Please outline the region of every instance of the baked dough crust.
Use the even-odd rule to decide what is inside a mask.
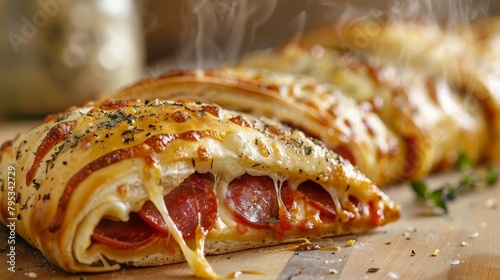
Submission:
[[[217,70],[193,70],[168,72],[157,78],[144,80],[113,95],[114,98],[157,98],[173,100],[183,98],[217,104],[224,107],[272,118],[303,131],[309,136],[319,139],[329,148],[350,160],[369,178],[377,184],[383,186],[400,179],[405,166],[406,150],[400,138],[391,131],[373,111],[373,107],[367,103],[361,105],[354,99],[346,95],[338,88],[328,83],[322,83],[309,76],[274,72],[264,69],[237,67],[225,67]]]
[[[238,61],[238,65],[313,76],[323,82],[329,82],[340,88],[345,93],[361,103],[368,102],[374,106],[374,110],[388,127],[403,139],[407,148],[407,169],[402,174],[401,178],[419,179],[433,171],[452,168],[460,154],[465,154],[474,162],[478,162],[483,156],[489,135],[485,109],[473,98],[465,95],[450,84],[443,75],[437,75],[415,69],[401,63],[389,63],[368,53],[354,52],[343,53],[335,49],[330,49],[317,45],[310,47],[287,45],[275,51],[264,51],[248,54]]]
[[[164,238],[132,250],[124,250],[110,247],[91,238],[97,225],[104,219],[127,221],[131,212],[139,211],[147,201],[157,201],[169,193],[191,174],[212,174],[215,179],[213,190],[222,197],[225,184],[243,174],[271,177],[275,183],[286,181],[295,188],[301,182],[310,181],[323,187],[337,204],[337,219],[325,220],[324,225],[305,232],[295,229],[276,235],[272,228],[263,229],[250,228],[246,234],[238,234],[233,225],[234,218],[222,205],[219,197],[218,221],[206,234],[206,253],[217,254],[285,242],[300,236],[329,236],[366,231],[399,219],[399,207],[353,166],[318,142],[277,122],[223,109],[218,106],[188,101],[165,101],[155,100],[109,100],[89,103],[82,107],[73,107],[62,113],[48,117],[43,123],[3,144],[0,153],[0,219],[5,224],[8,217],[17,216],[16,231],[55,264],[70,272],[100,272],[120,269],[121,265],[145,266],[165,264],[187,260],[198,276],[198,262],[204,258],[203,251],[197,260],[192,260],[193,254],[185,256],[184,249],[171,238],[166,242]],[[14,167],[16,205],[9,205],[8,165]],[[188,246],[197,246],[203,237],[186,240]],[[353,208],[350,195],[360,201],[359,208]],[[374,213],[379,213],[377,222],[373,222]]]
[[[494,162],[500,159],[500,76],[500,59],[489,47],[484,45],[485,41],[478,34],[491,32],[495,25],[495,18],[489,18],[470,23],[459,25],[452,29],[446,29],[439,25],[409,20],[390,20],[374,17],[364,19],[327,24],[312,29],[301,39],[300,44],[309,47],[320,45],[326,48],[332,48],[375,57],[384,64],[395,65],[400,69],[407,68],[431,77],[444,78],[462,101],[458,102],[462,108],[478,111],[475,107],[479,107],[488,120],[486,125],[488,150],[483,150],[482,156],[487,160]],[[491,29],[483,28],[485,21]],[[479,111],[475,115],[482,115]]]

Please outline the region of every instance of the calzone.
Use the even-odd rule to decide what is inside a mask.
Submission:
[[[486,113],[488,137],[486,145],[488,148],[484,155],[485,159],[491,162],[499,161],[500,155],[500,61],[498,54],[498,48],[492,40],[486,34],[493,31],[497,23],[495,17],[479,20],[465,24],[457,24],[454,29],[441,25],[409,20],[390,20],[375,17],[362,20],[328,24],[321,27],[314,28],[303,37],[300,43],[307,46],[320,45],[325,47],[346,50],[354,53],[371,54],[384,63],[398,65],[402,68],[410,68],[417,72],[439,77],[446,80],[456,94],[461,96],[463,108],[470,109],[477,111],[476,106]]]
[[[218,254],[291,241],[301,237],[315,237],[364,232],[399,219],[399,207],[351,164],[325,147],[321,142],[272,120],[255,117],[209,104],[179,101],[121,99],[89,103],[46,118],[43,123],[3,144],[0,151],[1,222],[6,223],[9,218],[16,217],[17,232],[55,264],[70,272],[99,272],[116,270],[123,266],[150,266],[186,261],[197,277],[218,277],[205,258],[205,254]],[[13,195],[16,202],[9,203]],[[14,178],[15,184],[8,183]]]
[[[369,103],[374,107],[374,111],[388,128],[400,136],[407,150],[404,171],[400,173],[401,178],[419,179],[434,171],[453,168],[460,155],[466,155],[475,163],[479,162],[485,153],[490,135],[487,119],[487,111],[473,98],[452,85],[443,75],[430,74],[424,71],[419,71],[402,63],[389,63],[367,53],[343,51],[327,48],[317,45],[310,47],[287,45],[275,50],[254,52],[246,55],[238,61],[238,65],[243,66],[269,69],[273,71],[310,75],[321,81],[331,83],[339,88],[347,95],[355,99],[361,104]]]

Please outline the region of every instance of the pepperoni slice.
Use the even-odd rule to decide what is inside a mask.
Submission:
[[[245,223],[256,228],[266,228],[270,227],[270,218],[279,218],[279,205],[274,183],[270,177],[264,176],[252,176],[248,174],[244,174],[230,182],[227,189],[226,202],[229,208],[232,209],[236,217]],[[286,209],[290,209],[293,203],[293,193],[286,182],[282,185],[281,196]]]
[[[337,215],[336,209],[333,201],[329,193],[320,185],[312,181],[307,181],[300,184],[297,189],[301,194],[303,194],[308,202],[319,210],[325,215],[330,217],[334,219]]]
[[[182,183],[168,194],[164,199],[168,212],[173,221],[182,233],[184,238],[195,237],[196,229],[198,225],[198,212],[200,215],[200,225],[205,230],[209,230],[212,228],[217,216],[218,208],[216,196],[213,190],[209,187],[210,181],[206,179],[200,174],[193,174]],[[168,234],[168,229],[160,213],[153,203],[148,200],[138,213],[143,220],[157,230],[164,234]]]
[[[133,249],[141,247],[155,240],[158,236],[155,230],[146,224],[136,213],[131,212],[129,221],[125,222],[121,221],[114,221],[107,219],[102,219],[95,229],[91,238],[95,241],[115,248],[126,249]]]
[[[349,195],[349,200],[352,204],[354,207],[359,208],[361,204],[358,198],[355,197],[351,195]]]

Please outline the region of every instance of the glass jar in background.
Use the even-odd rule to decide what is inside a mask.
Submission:
[[[135,0],[47,0],[29,1],[5,0],[0,2],[0,29],[3,35],[0,40],[0,117],[40,117],[50,113],[58,112],[74,105],[80,105],[101,93],[112,91],[132,83],[142,76],[145,62],[144,46],[145,42],[142,32],[141,14]]]

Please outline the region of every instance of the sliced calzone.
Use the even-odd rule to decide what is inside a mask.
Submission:
[[[313,29],[304,36],[301,43],[310,46],[317,44],[327,47],[337,48],[351,51],[355,53],[370,54],[385,62],[411,68],[416,71],[443,77],[465,98],[464,108],[474,108],[479,102],[489,119],[488,128],[490,136],[488,142],[489,149],[485,155],[486,159],[493,161],[500,159],[500,58],[497,50],[491,50],[491,46],[483,45],[495,43],[490,39],[484,40],[480,34],[487,34],[495,25],[495,20],[482,20],[469,25],[458,25],[454,28],[446,28],[440,25],[408,20],[395,20],[389,21],[375,17],[370,19],[355,21],[347,21],[340,24],[327,25]],[[484,24],[490,28],[485,29],[480,26]]]
[[[109,100],[69,109],[63,113],[48,117],[42,124],[2,145],[0,155],[1,222],[5,223],[15,218],[17,232],[55,264],[70,272],[99,272],[119,269],[122,265],[147,266],[187,261],[197,277],[218,277],[205,258],[205,254],[217,254],[292,241],[300,237],[314,237],[363,232],[396,220],[400,215],[398,206],[352,165],[316,140],[273,121],[223,109],[217,106],[187,101],[135,100]],[[16,197],[13,204],[10,197]]]
[[[400,174],[403,172],[406,152],[401,140],[389,129],[373,111],[373,106],[367,103],[361,104],[342,93],[339,89],[328,83],[321,83],[309,76],[280,73],[263,69],[226,67],[216,70],[170,71],[157,78],[144,80],[114,95],[113,98],[158,98],[174,100],[180,98],[188,98],[193,100],[217,104],[221,106],[262,116],[271,117],[303,131],[309,136],[319,139],[329,148],[341,155],[355,165],[370,179],[379,185],[383,185],[400,178]]]
[[[401,137],[407,149],[406,167],[401,177],[416,179],[422,177],[435,170],[452,167],[460,154],[465,154],[475,162],[479,160],[484,152],[488,136],[486,113],[476,100],[464,95],[449,84],[443,76],[426,74],[403,65],[393,64],[381,61],[370,55],[350,52],[342,53],[333,49],[327,49],[318,45],[308,48],[295,45],[287,45],[275,51],[264,51],[248,54],[239,61],[239,65],[264,68],[274,71],[311,75],[323,82],[329,82],[337,86],[346,94],[354,98],[359,102],[369,102],[386,125]]]

